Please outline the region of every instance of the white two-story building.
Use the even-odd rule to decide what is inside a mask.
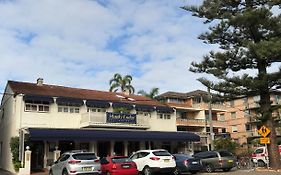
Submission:
[[[70,150],[79,149],[95,152],[100,157],[108,155],[129,155],[133,152],[142,149],[164,148],[171,152],[185,152],[191,148],[192,142],[201,140],[199,136],[195,134],[187,132],[177,132],[176,123],[176,118],[174,109],[160,102],[142,96],[123,93],[117,93],[75,88],[44,84],[43,79],[39,78],[36,83],[8,81],[6,87],[1,103],[0,120],[0,167],[13,172],[12,156],[9,143],[12,137],[19,137],[19,157],[21,161],[24,160],[24,151],[27,145],[32,150],[31,159],[31,170],[47,168],[48,164],[54,161],[54,150],[57,149],[63,152]]]

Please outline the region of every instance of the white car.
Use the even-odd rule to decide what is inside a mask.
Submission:
[[[173,174],[173,173],[175,170],[176,165],[175,158],[167,151],[162,149],[159,149],[155,150],[141,150],[136,152],[129,157],[136,163],[138,171],[141,172],[145,175],[150,175],[155,172],[159,172],[167,174]]]
[[[252,155],[252,159],[254,163],[258,165],[259,167],[263,167],[267,165],[269,160],[268,159],[268,152],[266,148],[267,147],[257,147]],[[278,146],[280,157],[281,155],[281,145]]]

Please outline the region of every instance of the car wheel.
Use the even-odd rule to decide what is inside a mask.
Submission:
[[[62,174],[63,175],[68,175],[68,174],[67,170],[64,170]]]
[[[224,168],[223,171],[226,172],[230,171],[230,168]]]
[[[143,174],[146,175],[152,175],[152,173],[150,167],[146,166],[143,170]]]
[[[173,173],[173,175],[180,175],[181,173],[178,167],[176,167]]]
[[[259,160],[257,164],[259,168],[260,167],[265,167],[266,164],[261,160]]]
[[[213,172],[213,168],[212,165],[208,164],[210,165],[206,165],[205,170],[209,173]]]

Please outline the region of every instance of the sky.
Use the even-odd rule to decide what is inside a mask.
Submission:
[[[207,31],[207,26],[203,25],[202,21],[179,7],[186,5],[198,5],[200,0],[39,0],[0,0],[0,92],[3,93],[8,80],[35,82],[39,77],[44,79],[44,83],[49,84],[108,91],[109,87],[109,81],[115,73],[119,73],[123,76],[132,75],[133,79],[132,84],[135,88],[136,92],[142,89],[148,92],[156,86],[161,94],[167,91],[188,92],[199,89],[207,90],[197,79],[203,75],[193,73],[188,70],[192,61],[200,62],[203,56],[213,49],[213,46],[207,45],[197,38],[199,34]]]

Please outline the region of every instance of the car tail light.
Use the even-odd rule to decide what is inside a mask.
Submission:
[[[189,162],[188,160],[184,160],[184,162],[183,162],[185,166],[188,166]]]
[[[101,160],[97,159],[93,161],[96,163],[101,162],[99,161]]]
[[[160,158],[156,157],[150,157],[150,159],[156,161],[160,160]]]
[[[71,160],[67,162],[70,164],[77,164],[81,162],[82,161],[76,160]]]
[[[72,170],[70,170],[70,173],[76,173],[78,171]]]
[[[252,157],[256,157],[256,154],[252,154]]]
[[[266,155],[263,153],[262,152],[261,157],[264,157]]]
[[[174,156],[171,157],[173,158],[171,159],[176,160],[176,157]]]
[[[117,168],[116,164],[113,164],[112,167],[112,169],[117,169]]]
[[[133,167],[136,168],[137,168],[137,166],[135,162],[132,162]]]

